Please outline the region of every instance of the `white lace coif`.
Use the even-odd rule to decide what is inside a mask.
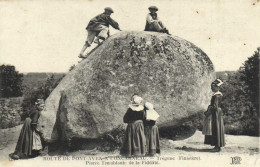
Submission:
[[[146,118],[147,120],[151,120],[155,121],[159,118],[159,114],[153,109],[153,104],[148,102],[146,102],[145,105],[146,109],[147,107],[146,114]]]
[[[143,104],[142,106],[143,101],[144,100],[140,97],[136,95],[136,96],[133,97],[132,104],[129,105],[130,108],[134,111],[142,111],[144,108]]]

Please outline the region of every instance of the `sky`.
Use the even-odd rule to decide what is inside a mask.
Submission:
[[[0,64],[9,64],[14,65],[19,72],[67,72],[72,64],[77,64],[79,60],[78,55],[87,37],[87,33],[85,29],[90,19],[103,12],[104,8],[108,6],[114,9],[114,13],[110,16],[118,22],[122,30],[130,30],[143,31],[145,24],[145,20],[149,6],[155,5],[159,8],[158,15],[172,35],[180,37],[191,42],[203,50],[209,57],[213,63],[216,71],[234,71],[238,69],[248,57],[252,56],[260,45],[260,4],[259,0],[195,0],[191,1],[185,0],[114,0],[18,0],[0,0]],[[111,34],[119,32],[110,27]]]

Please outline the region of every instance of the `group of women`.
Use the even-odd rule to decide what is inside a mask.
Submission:
[[[137,95],[133,95],[131,99],[131,103],[128,109],[123,118],[123,122],[128,124],[126,129],[125,136],[122,147],[120,151],[120,155],[128,157],[135,156],[153,156],[156,154],[160,154],[159,131],[156,122],[159,116],[159,115],[154,109],[153,104],[147,102],[143,105],[143,99]],[[38,118],[40,117],[40,113],[44,107],[44,103],[43,99],[38,99],[35,103],[36,108],[29,116],[25,121],[21,130],[15,150],[16,151],[8,156],[13,159],[18,159],[34,157],[38,155],[40,151],[44,148],[45,143],[41,133],[37,128]],[[219,90],[223,82],[219,79],[218,79],[211,83],[211,88],[213,92],[210,105],[205,113],[204,126],[202,131],[205,136],[204,144],[208,144],[212,146],[216,146],[211,151],[217,152],[221,150],[221,147],[225,146],[224,129],[224,124],[222,116],[222,111],[220,107],[221,100],[223,95]]]
[[[152,156],[156,154],[156,153],[160,153],[159,134],[158,128],[155,123],[159,116],[157,112],[153,109],[153,105],[151,103],[147,103],[143,106],[142,104],[143,100],[140,96],[134,95],[131,100],[131,103],[123,119],[124,123],[127,123],[128,125],[126,129],[124,142],[120,153],[125,156],[141,156],[148,155]],[[207,111],[203,114],[205,114],[203,129],[203,133],[205,136],[204,144],[215,146],[211,151],[214,152],[218,152],[222,149],[220,148],[225,146],[224,129],[224,123],[220,106],[223,94],[220,92],[220,88],[223,83],[220,79],[218,79],[211,83],[211,89],[213,92],[210,105],[209,104]]]
[[[124,116],[123,121],[128,124],[126,130],[125,136],[121,150],[120,154],[127,157],[134,156],[143,156],[145,155],[152,156],[157,153],[160,153],[159,137],[159,133],[157,125],[155,123],[159,116],[157,112],[154,109],[152,104],[148,102],[146,102],[143,106],[143,100],[140,96],[136,95],[134,95],[131,100],[131,104],[130,104],[128,109]]]

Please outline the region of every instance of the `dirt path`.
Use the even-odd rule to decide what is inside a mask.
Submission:
[[[221,152],[215,153],[209,151],[212,147],[203,144],[204,137],[200,131],[196,131],[196,133],[191,137],[184,140],[176,141],[165,139],[161,139],[161,149],[162,153],[157,157],[150,158],[146,161],[153,162],[158,162],[160,167],[162,165],[167,165],[171,163],[179,164],[180,163],[185,166],[199,166],[206,163],[212,166],[218,166],[221,164],[225,166],[231,165],[233,157],[238,157],[242,158],[240,166],[259,166],[256,164],[260,164],[259,155],[259,137],[241,136],[225,135],[226,139],[226,145]],[[21,125],[16,127],[8,129],[4,129],[0,130],[0,166],[2,165],[6,166],[7,164],[12,163],[15,167],[17,163],[19,165],[26,164],[25,167],[29,164],[34,164],[34,162],[39,162],[43,165],[54,164],[59,164],[58,162],[48,161],[44,161],[45,156],[41,156],[33,159],[28,160],[24,160],[12,162],[9,161],[8,154],[13,152],[15,148],[19,133],[22,126]],[[85,159],[81,159],[83,157],[87,157],[91,156],[98,157],[118,157],[119,153],[118,151],[111,153],[106,153],[98,151],[95,149],[90,150],[81,150],[73,152],[67,153],[67,156],[72,157],[70,158],[77,157],[80,159],[74,161],[69,162],[85,163]],[[66,163],[62,165],[65,166],[71,163]],[[140,165],[145,167],[146,164]],[[151,164],[147,164],[150,166]]]

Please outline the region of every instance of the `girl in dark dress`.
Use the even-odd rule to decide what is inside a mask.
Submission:
[[[155,124],[157,119],[158,119],[159,115],[154,109],[152,104],[148,102],[146,102],[145,105],[145,116],[144,125],[145,129],[146,145],[147,153],[145,153],[149,156],[153,156],[157,153],[158,154],[160,154],[159,134],[159,131],[157,125]]]
[[[204,143],[213,146],[215,146],[213,150],[213,151],[217,151],[217,152],[221,150],[221,147],[225,146],[224,129],[224,124],[222,116],[222,111],[220,107],[219,108],[223,94],[220,92],[219,93],[220,87],[223,83],[220,79],[216,79],[211,85],[211,88],[214,93],[213,97],[212,95],[211,103],[208,108],[207,112],[204,114],[208,116],[211,115],[211,121],[212,119],[211,126],[212,135],[205,135],[205,139]]]
[[[37,128],[37,125],[38,119],[40,116],[40,111],[43,110],[44,106],[44,102],[42,99],[38,99],[36,103],[35,102],[36,108],[33,112],[31,112],[28,118],[26,118],[20,133],[15,150],[16,151],[8,156],[13,159],[21,159],[33,157],[39,154],[39,152],[42,148],[42,144],[41,141],[39,142],[40,137],[40,133]]]
[[[144,127],[143,123],[144,115],[144,108],[142,104],[143,99],[140,97],[136,95],[135,94],[132,98],[132,104],[130,104],[128,109],[125,115],[124,116],[123,121],[128,124],[126,129],[125,136],[122,147],[120,153],[122,155],[127,157],[134,156],[144,156],[146,152],[146,141],[144,133]]]

